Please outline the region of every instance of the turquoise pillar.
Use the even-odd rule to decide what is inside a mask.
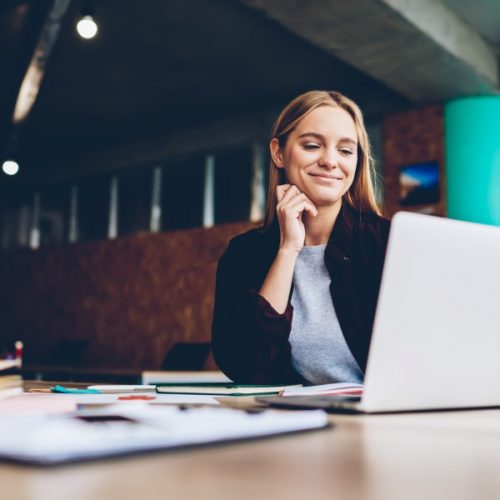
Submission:
[[[500,225],[500,95],[478,96],[461,98],[448,102],[445,106],[445,153],[447,196],[447,215],[451,218],[496,225]]]

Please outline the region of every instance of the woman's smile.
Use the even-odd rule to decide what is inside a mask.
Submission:
[[[337,175],[330,174],[324,173],[309,173],[308,175],[312,177],[317,182],[321,184],[331,184],[342,180],[342,177]]]

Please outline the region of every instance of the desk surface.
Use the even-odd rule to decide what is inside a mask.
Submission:
[[[40,500],[70,499],[75,500],[120,500],[132,498],[171,498],[216,500],[237,498],[241,500],[261,498],[284,499],[352,499],[389,500],[393,499],[486,500],[500,498],[500,410],[366,416],[331,416],[335,427],[331,430],[200,449],[161,453],[46,469],[1,464],[0,469],[0,489],[2,498],[13,500],[27,499]]]

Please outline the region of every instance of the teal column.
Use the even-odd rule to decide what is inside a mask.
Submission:
[[[478,96],[461,98],[448,102],[445,106],[445,153],[447,196],[447,215],[451,218],[496,225],[500,225],[500,94],[491,96]]]

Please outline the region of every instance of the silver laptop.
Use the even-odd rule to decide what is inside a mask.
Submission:
[[[403,411],[450,409],[500,406],[500,228],[496,227],[412,213],[400,212],[393,217],[365,377],[365,389],[361,398],[326,396],[300,396],[259,398],[280,406],[311,407],[369,413]]]

